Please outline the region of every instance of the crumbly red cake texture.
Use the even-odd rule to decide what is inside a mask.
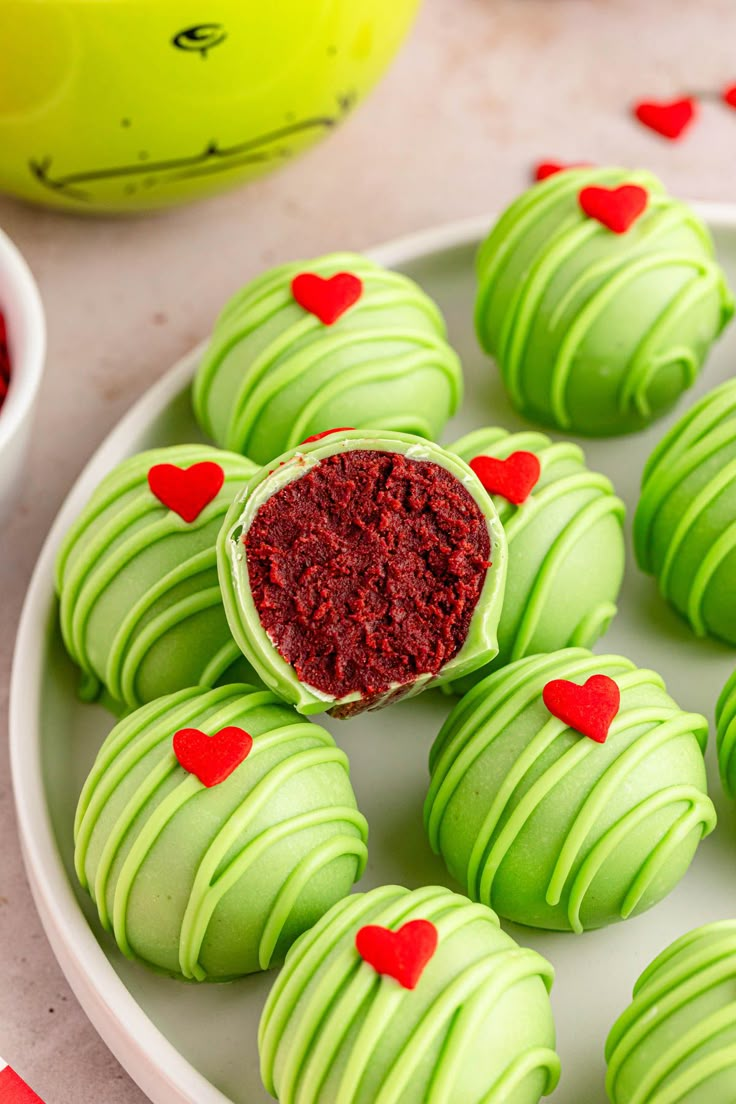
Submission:
[[[358,449],[332,455],[275,493],[258,510],[244,539],[252,596],[263,626],[283,658],[292,665],[301,682],[338,698],[357,691],[367,703],[381,696],[394,684],[409,684],[422,674],[435,674],[456,655],[465,642],[490,562],[491,548],[487,524],[481,509],[459,479],[435,462],[409,459],[400,453]]]

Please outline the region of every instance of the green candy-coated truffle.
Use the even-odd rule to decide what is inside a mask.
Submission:
[[[464,693],[489,672],[522,657],[570,646],[589,647],[603,634],[614,616],[624,568],[623,518],[626,509],[606,477],[587,468],[582,450],[570,442],[553,442],[545,435],[529,431],[511,434],[497,427],[474,431],[448,447],[468,463],[479,455],[504,460],[518,452],[535,453],[541,465],[540,478],[527,500],[518,507],[499,494],[492,495],[508,541],[508,567],[505,593],[498,633],[499,653],[489,665],[452,685],[455,692]]]
[[[736,798],[736,670],[726,683],[717,703],[716,712],[717,738],[717,744],[720,773],[724,788],[729,797]]]
[[[711,635],[736,646],[736,438],[736,381],[730,380],[706,395],[670,430],[651,455],[643,472],[641,495],[634,521],[634,547],[640,568],[656,577],[661,594],[687,619],[697,636]]]
[[[144,706],[117,724],[104,742],[80,796],[75,825],[75,863],[80,882],[92,894],[102,923],[126,955],[170,974],[198,980],[221,980],[262,970],[281,961],[291,942],[348,892],[365,867],[367,824],[357,809],[349,779],[348,760],[327,731],[303,719],[269,692],[237,684],[209,690],[189,688]],[[171,743],[177,730],[195,727],[211,737],[229,725],[244,729],[254,740],[249,754],[224,781],[208,788],[179,764]]]
[[[733,315],[734,301],[715,258],[709,230],[688,206],[668,196],[660,182],[649,173],[608,167],[565,170],[530,188],[505,211],[479,252],[477,266],[479,284],[475,317],[480,344],[496,360],[514,407],[533,420],[587,436],[612,435],[638,430],[668,410],[696,378],[712,343]],[[625,234],[617,234],[583,213],[577,196],[587,186],[614,188],[626,184],[640,185],[648,191],[648,207]]]
[[[497,631],[506,576],[506,538],[492,501],[476,476],[460,458],[433,443],[408,434],[363,430],[336,432],[284,454],[256,474],[234,502],[225,519],[218,542],[218,566],[225,609],[233,635],[262,681],[304,714],[345,709],[360,700],[359,692],[335,698],[301,682],[292,666],[281,655],[263,627],[250,590],[244,538],[260,507],[275,493],[313,468],[324,458],[353,450],[388,451],[419,461],[431,461],[453,474],[475,501],[487,523],[492,556],[465,642],[453,659],[444,666],[437,676],[423,675],[410,684],[395,683],[372,708],[388,703],[398,695],[410,696],[433,684],[437,685],[459,678],[490,660],[497,653]]]
[[[682,712],[667,694],[661,677],[618,656],[596,656],[583,649],[568,649],[553,654],[522,659],[487,677],[454,707],[431,752],[431,782],[424,815],[431,845],[472,897],[491,906],[504,918],[536,927],[581,932],[641,913],[669,893],[687,869],[701,838],[713,829],[717,817],[707,793],[703,753],[708,729],[703,716]],[[616,681],[622,702],[603,745],[572,730],[546,710],[542,695],[546,683],[560,678],[579,684],[600,673]]]
[[[224,516],[233,498],[257,469],[245,458],[201,445],[181,445],[144,452],[123,462],[104,478],[64,538],[56,563],[56,581],[63,638],[68,652],[87,677],[83,695],[91,697],[104,685],[117,712],[133,707],[184,687],[255,678],[229,632],[218,584],[215,543]],[[225,473],[222,489],[193,522],[188,522],[153,496],[148,483],[148,472],[154,465],[169,464],[184,468],[203,462],[216,462]]]
[[[736,1096],[736,920],[726,920],[701,927],[681,937],[658,956],[637,980],[633,1002],[613,1026],[606,1045],[608,1097],[613,1104],[733,1104]]]
[[[192,401],[200,426],[221,446],[243,453],[263,464],[309,437],[337,426],[399,430],[436,440],[462,400],[462,373],[459,359],[446,340],[445,323],[435,303],[411,280],[356,254],[337,253],[310,261],[285,264],[258,277],[234,296],[219,317],[195,378]],[[306,271],[327,278],[346,270],[362,280],[362,295],[334,324],[326,325],[296,302],[290,286],[295,276]]]
[[[406,889],[388,885],[340,902],[294,945],[268,999],[258,1032],[262,1075],[267,1090],[282,1104],[450,1104],[533,1104],[556,1088],[560,1062],[555,1053],[555,1034],[548,993],[554,976],[551,966],[535,952],[521,948],[499,928],[495,913],[443,888]],[[438,946],[414,990],[405,989],[390,976],[381,976],[357,954],[356,935],[363,926],[377,925],[394,930],[421,918],[437,928]]]

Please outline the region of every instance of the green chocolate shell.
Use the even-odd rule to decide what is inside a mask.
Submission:
[[[642,570],[656,577],[661,594],[687,619],[697,636],[711,635],[736,646],[736,430],[736,381],[730,380],[707,394],[670,430],[651,455],[643,473],[641,495],[634,521],[634,544],[637,561]]]
[[[420,461],[432,461],[455,475],[479,506],[487,523],[491,547],[491,561],[464,645],[436,677],[426,674],[410,684],[395,684],[373,708],[417,693],[431,685],[439,685],[461,677],[492,659],[497,651],[497,631],[506,576],[506,539],[494,505],[476,476],[461,459],[433,443],[408,434],[357,430],[336,432],[284,454],[256,474],[233,503],[225,519],[218,542],[218,563],[224,606],[234,638],[262,681],[301,713],[308,714],[329,710],[347,715],[361,696],[356,693],[337,699],[301,682],[292,666],[280,654],[263,627],[251,594],[243,538],[260,507],[269,497],[319,463],[325,457],[356,449],[395,452]]]
[[[633,1001],[612,1028],[606,1046],[608,1069],[606,1086],[610,1104],[731,1104],[736,1098],[736,920],[725,920],[701,927],[681,937],[658,956],[637,980]]]
[[[463,694],[491,671],[528,655],[552,651],[569,646],[589,647],[605,632],[616,611],[616,603],[623,576],[625,552],[623,534],[624,506],[607,477],[587,469],[582,449],[569,442],[553,442],[545,435],[530,431],[511,434],[497,427],[474,431],[448,447],[468,462],[481,455],[504,460],[519,450],[536,454],[540,462],[542,475],[526,501],[518,507],[500,495],[491,495],[505,530],[508,546],[508,571],[503,607],[498,631],[499,653],[491,663],[453,685],[453,690]]]
[[[237,684],[209,690],[186,689],[144,706],[117,724],[104,742],[80,796],[75,823],[75,862],[79,880],[95,900],[101,921],[125,954],[169,974],[195,980],[221,980],[265,969],[281,961],[292,942],[347,893],[366,865],[367,823],[358,810],[350,783],[347,759],[326,730],[302,718],[268,691]],[[254,738],[250,754],[222,783],[208,788],[179,764],[173,752],[173,735],[182,728],[197,728],[211,736],[228,726],[242,727]]]
[[[91,698],[104,685],[112,708],[118,713],[184,687],[255,679],[231,636],[223,610],[216,565],[216,538],[229,505],[257,468],[243,457],[196,444],[149,450],[124,461],[104,478],[64,538],[56,563],[56,586],[59,597],[62,635],[69,654],[86,676],[83,694]],[[226,475],[221,491],[190,524],[154,497],[148,485],[148,472],[155,464],[171,464],[184,468],[206,461],[219,463]]]
[[[552,967],[535,952],[521,948],[499,928],[495,913],[443,888],[408,889],[385,886],[341,901],[294,945],[268,999],[258,1034],[262,1077],[267,1090],[282,1104],[459,1104],[534,1104],[553,1091],[559,1079],[559,1060],[555,1052],[555,1033],[548,993],[554,977]],[[395,930],[418,918],[432,922],[438,931],[438,947],[414,990],[407,990],[391,977],[381,976],[357,954],[356,934],[365,925],[378,925]]]
[[[720,773],[724,788],[729,797],[736,798],[736,670],[727,682],[719,698],[716,709],[717,744]]]
[[[293,262],[264,273],[236,294],[222,311],[198,369],[193,388],[193,405],[200,426],[221,446],[244,454],[263,464],[309,437],[339,425],[399,430],[436,440],[462,398],[462,370],[457,356],[446,341],[445,323],[436,305],[414,282],[357,254],[338,253],[306,262]],[[296,302],[290,289],[293,278],[305,270],[326,278],[347,270],[361,279],[363,286],[361,298],[332,325],[326,325]]]
[[[557,173],[528,190],[506,210],[479,251],[477,264],[478,284],[475,318],[480,345],[496,360],[513,406],[530,419],[567,431],[596,437],[638,431],[668,410],[697,377],[711,344],[734,314],[733,298],[715,258],[709,230],[688,206],[668,196],[657,178],[646,172],[612,168],[580,168]],[[650,195],[647,209],[625,234],[616,234],[582,212],[577,196],[587,186],[614,188],[624,184],[642,185]]]
[[[703,751],[708,735],[704,717],[681,711],[666,692],[661,677],[618,656],[596,656],[583,649],[568,649],[553,654],[522,659],[487,677],[454,707],[430,753],[431,783],[425,806],[425,821],[431,845],[472,898],[492,906],[501,917],[535,927],[581,932],[639,914],[666,896],[686,872],[700,840],[713,829],[717,816],[707,792]],[[622,703],[604,745],[584,737],[547,712],[542,696],[546,683],[561,678],[580,684],[601,673],[617,681]]]

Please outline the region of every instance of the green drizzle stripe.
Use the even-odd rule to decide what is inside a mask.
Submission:
[[[427,1036],[433,1028],[435,1036],[450,1023],[450,1029],[432,1078],[427,1104],[451,1104],[455,1098],[455,1088],[473,1038],[475,1026],[486,1018],[509,990],[521,982],[538,976],[550,992],[555,972],[547,965],[541,967],[539,957],[535,952],[509,950],[500,966],[491,958],[465,971],[466,984],[472,983],[473,973],[477,975],[473,992],[463,993],[463,974],[438,998],[426,1014],[422,1030]],[[505,1069],[491,1091],[490,1099],[507,1100],[512,1088],[533,1069],[541,1066],[547,1070],[545,1096],[556,1087],[559,1074],[559,1061],[553,1050],[543,1049],[524,1053]],[[405,1058],[419,1040],[416,1032],[400,1059]],[[390,1098],[391,1104],[400,1100],[399,1094]],[[401,1071],[404,1078],[404,1088],[408,1071]]]
[[[497,926],[497,918],[488,910],[438,887],[411,892],[395,887],[386,887],[340,903],[294,946],[268,1000],[259,1031],[262,1074],[267,1090],[284,1104],[319,1104],[325,1082],[349,1033],[360,1023],[335,1095],[335,1104],[356,1104],[365,1077],[391,1024],[416,996],[378,974],[359,959],[351,935],[367,922],[395,929],[418,915],[437,924],[440,948],[452,936],[480,918]],[[535,952],[521,951],[511,941],[453,978],[433,1000],[384,1077],[374,1104],[397,1104],[438,1038],[446,1034],[430,1078],[428,1104],[451,1104],[457,1070],[474,1035],[474,1028],[491,1012],[506,991],[527,978],[540,977],[549,990],[553,976],[551,968]],[[557,1082],[559,1065],[553,1051],[535,1047],[512,1062],[492,1090],[497,1094],[519,1082],[535,1068],[545,1069],[549,1092]],[[289,1046],[281,1055],[281,1044],[288,1027]],[[490,1094],[489,1103],[504,1098]]]
[[[645,486],[651,476],[658,468],[668,470],[673,462],[726,421],[736,417],[736,380],[728,380],[710,392],[692,407],[661,440],[651,454],[645,466],[642,482]]]
[[[138,635],[124,658],[119,672],[121,693],[124,701],[137,704],[140,700],[136,687],[138,675],[146,656],[165,635],[174,628],[200,613],[221,607],[222,602],[221,593],[218,586],[212,586],[196,594],[192,594],[170,605],[168,609],[152,619]]]
[[[273,694],[240,684],[208,691],[189,689],[152,703],[120,723],[102,748],[80,798],[75,827],[75,861],[82,884],[90,889],[104,927],[112,928],[122,952],[134,958],[127,930],[127,910],[132,890],[145,859],[171,819],[206,788],[178,765],[170,741],[179,728],[193,725],[212,732],[244,719],[250,711],[270,706],[289,717],[285,707]],[[300,832],[330,824],[345,825],[299,860],[277,893],[261,936],[259,952],[263,969],[268,966],[294,905],[305,886],[329,863],[344,856],[354,856],[359,877],[366,864],[367,823],[355,807],[325,807],[290,816],[283,822],[264,829],[223,866],[224,861],[242,834],[286,782],[315,767],[334,765],[348,773],[347,756],[335,746],[329,733],[293,714],[293,719],[258,734],[247,762],[247,770],[261,757],[286,744],[306,738],[318,746],[293,751],[272,765],[246,794],[209,841],[193,881],[181,929],[179,952],[183,976],[201,978],[206,976],[198,960],[208,926],[218,904],[254,862],[266,854],[269,848]],[[89,888],[86,870],[91,839],[109,802],[150,753],[157,759],[136,785],[109,829],[94,871],[94,885]],[[116,860],[130,830],[158,794],[162,795],[139,827],[114,882],[111,915],[108,910],[108,886]]]
[[[433,365],[447,377],[452,397],[452,414],[458,408],[461,392],[460,362],[445,341],[445,324],[436,305],[409,278],[383,269],[354,254],[341,254],[285,266],[266,274],[236,295],[217,321],[211,344],[198,370],[193,392],[194,407],[201,424],[212,434],[213,426],[208,404],[220,367],[236,346],[268,324],[278,333],[247,367],[231,404],[225,439],[228,447],[247,452],[250,436],[265,406],[280,391],[313,369],[317,362],[338,353],[343,346],[369,343],[378,350],[383,342],[403,341],[429,347],[435,353]],[[290,284],[292,277],[303,270],[327,275],[345,268],[359,276],[364,284],[361,298],[349,312],[350,326],[329,328],[308,312],[296,312]],[[406,308],[417,311],[426,319],[426,331],[396,328],[384,321],[377,330],[372,317],[386,311]],[[373,383],[369,366],[364,367],[361,379]],[[354,379],[351,368],[345,374]],[[277,326],[283,314],[283,327]]]
[[[571,423],[566,401],[566,391],[577,352],[585,337],[604,309],[626,285],[638,277],[658,269],[681,265],[699,266],[700,260],[694,261],[690,258],[664,254],[651,257],[644,257],[624,263],[622,268],[591,296],[568,327],[557,351],[550,379],[550,408],[558,424],[567,428]],[[638,388],[644,365],[640,358],[635,357],[629,371],[635,369],[634,380],[634,390]]]
[[[717,290],[721,280],[720,272],[715,265],[689,258],[672,256],[671,267],[681,266],[695,268],[695,277],[675,295],[637,347],[622,383],[619,401],[619,409],[624,412],[633,406],[646,418],[652,413],[645,393],[653,381],[653,376],[667,364],[678,363],[682,365],[686,389],[693,385],[698,375],[699,363],[693,349],[683,346],[669,350],[666,357],[658,359],[655,355],[658,343],[671,325],[699,306],[701,302]]]
[[[266,850],[290,833],[286,830],[280,831],[281,825],[275,825],[244,845],[238,856],[220,876],[218,871],[228,853],[242,834],[284,785],[297,775],[319,766],[336,764],[348,771],[348,763],[346,755],[333,745],[294,753],[274,766],[253,788],[215,835],[201,859],[191,889],[180,936],[180,964],[184,976],[197,976],[197,964],[202,942],[215,909],[224,895],[247,869],[264,854]],[[261,755],[282,738],[295,739],[294,731],[298,726],[300,735],[310,734],[306,724],[277,730],[277,740],[271,732],[265,740],[261,735],[253,746]],[[292,824],[294,833],[306,827],[300,818],[291,818],[283,823]],[[316,817],[314,824],[320,823],[319,814],[327,817],[332,809],[314,810]],[[355,810],[355,817],[367,836],[364,819]],[[336,811],[335,819],[344,820],[346,814]],[[249,757],[251,764],[255,756],[253,750]]]
[[[654,570],[654,564],[652,543],[654,526],[660,511],[670,497],[684,481],[693,475],[720,452],[736,442],[736,417],[723,419],[709,432],[690,444],[685,451],[667,448],[658,464],[649,468],[634,521],[634,542],[637,559],[642,569],[651,574]],[[691,504],[685,516],[693,518],[695,502],[703,500],[706,504],[712,498],[721,472],[714,479],[708,482]],[[677,527],[674,536],[682,541],[683,517]]]
[[[607,859],[614,854],[629,833],[659,811],[682,802],[686,804],[686,811],[654,849],[625,895],[621,911],[622,918],[626,919],[634,910],[657,873],[665,866],[669,853],[682,843],[696,826],[702,825],[702,837],[708,835],[715,828],[716,818],[712,803],[703,792],[692,786],[672,786],[649,796],[629,811],[597,840],[582,864],[570,887],[567,912],[572,931],[583,932],[580,916],[585,896],[596,876],[602,869]]]
[[[713,478],[709,479],[693,498],[680,518],[669,543],[666,555],[659,573],[659,581],[663,594],[667,594],[673,567],[682,545],[692,527],[696,524],[698,518],[714,501],[721,492],[729,488],[736,478],[736,458],[718,471]],[[736,432],[736,423],[733,428]]]
[[[662,680],[651,672],[636,669],[626,660],[611,656],[594,656],[582,649],[578,652],[571,650],[520,663],[518,670],[503,670],[479,683],[450,714],[438,738],[438,742],[445,745],[444,751],[432,764],[432,778],[425,808],[427,829],[433,849],[439,852],[439,834],[442,818],[455,791],[475,762],[515,719],[521,715],[533,700],[540,697],[545,683],[556,677],[563,677],[573,681],[604,671],[611,666],[629,668],[629,673],[615,678],[619,686],[660,685]],[[547,726],[555,724],[554,737],[567,731],[566,725],[551,717],[533,739],[546,747],[546,741],[553,730]],[[500,686],[507,692],[500,694],[493,692]]]
[[[568,522],[548,550],[538,571],[532,588],[528,596],[524,612],[517,629],[511,652],[511,660],[516,659],[526,654],[555,584],[556,576],[577,544],[601,521],[609,516],[617,518],[623,523],[625,508],[621,500],[609,493],[593,500]],[[596,483],[592,472],[578,482],[582,486],[595,487]]]
[[[96,670],[89,655],[88,624],[99,600],[135,557],[168,537],[195,534],[209,525],[214,530],[227,511],[230,501],[256,469],[248,459],[201,445],[184,445],[144,452],[124,462],[104,479],[64,539],[56,564],[57,586],[61,599],[61,630],[67,650],[83,671],[104,681],[112,697],[132,705],[139,704],[135,690],[139,665],[162,634],[196,612],[222,603],[212,588],[198,606],[192,595],[169,609],[170,620],[158,619],[144,628],[146,643],[136,638],[153,605],[166,599],[175,586],[210,572],[215,579],[216,561],[214,531],[211,548],[184,555],[178,566],[151,580],[142,593],[139,582],[130,608],[122,620],[103,659],[104,669]],[[191,524],[161,504],[148,488],[147,476],[152,465],[170,462],[184,468],[201,461],[216,461],[226,473],[222,490]]]
[[[733,979],[736,974],[735,922],[727,921],[697,929],[674,944],[655,960],[638,982],[634,1000],[612,1029],[606,1048],[608,1063],[607,1087],[612,1100],[616,1099],[617,1082],[623,1067],[638,1047],[682,1009]],[[730,1002],[722,1007],[713,1009],[686,1031],[674,1038],[670,1046],[654,1060],[631,1099],[631,1104],[642,1104],[653,1099],[659,1104],[687,1099],[686,1092],[705,1082],[722,1068],[723,1047],[704,1056],[677,1074],[677,1067],[689,1059],[725,1027],[733,1023],[734,1004]],[[672,1077],[668,1085],[662,1083]]]
[[[717,742],[720,775],[725,789],[729,797],[733,798],[736,794],[736,776],[734,772],[734,752],[736,748],[736,671],[727,682],[719,698],[716,708]]]
[[[259,948],[259,964],[263,970],[270,966],[278,941],[292,911],[304,889],[315,876],[333,862],[344,857],[354,856],[356,860],[356,870],[352,880],[357,881],[364,875],[368,854],[367,848],[368,824],[364,817],[358,813],[348,818],[340,809],[332,809],[332,824],[342,821],[354,827],[359,834],[359,838],[353,835],[334,835],[304,856],[288,877],[278,894],[263,932]]]
[[[635,765],[666,742],[670,734],[666,719],[671,711],[662,712],[662,707],[619,712],[610,729],[609,740],[628,731],[633,727],[647,723],[655,726],[622,753],[596,781],[581,809],[578,817],[570,826],[545,896],[548,905],[556,905],[560,901],[565,883],[592,826],[620,779],[626,777],[629,765]],[[591,741],[582,739],[577,741],[537,779],[517,804],[496,836],[496,824],[485,822],[474,851],[482,846],[485,853],[479,869],[468,868],[474,882],[480,876],[476,894],[482,900],[491,901],[495,876],[509,851],[532,815],[559,783],[597,751],[597,745]],[[558,736],[568,731],[564,723],[558,721]]]

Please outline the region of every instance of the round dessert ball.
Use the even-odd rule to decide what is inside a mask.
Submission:
[[[736,1098],[736,1019],[733,1012],[736,999],[736,920],[724,920],[695,929],[674,942],[653,961],[636,982],[632,1003],[613,1026],[606,1045],[608,1067],[606,1087],[611,1104],[731,1104]]]
[[[667,693],[661,677],[618,656],[597,656],[584,649],[567,649],[548,655],[524,658],[485,678],[456,705],[442,729],[430,754],[431,783],[425,807],[425,821],[432,847],[472,898],[492,906],[501,917],[533,927],[581,932],[639,914],[665,897],[685,874],[700,840],[715,827],[716,813],[707,792],[703,752],[708,734],[704,717],[681,711]]]
[[[218,541],[218,561],[225,608],[233,635],[263,682],[305,714],[327,710],[343,717],[414,694],[431,684],[458,678],[491,659],[497,652],[496,634],[505,580],[506,542],[495,508],[476,475],[455,455],[413,436],[382,431],[335,431],[286,453],[256,474],[229,510]]]
[[[231,636],[222,605],[216,565],[216,539],[228,506],[257,468],[241,456],[196,444],[149,450],[126,460],[104,478],[64,538],[56,563],[56,587],[60,600],[61,628],[67,651],[84,673],[83,696],[92,699],[104,686],[109,704],[118,713],[184,687],[256,678]]]
[[[717,743],[720,773],[724,788],[729,797],[736,798],[736,670],[727,682],[719,698],[716,709]]]
[[[731,318],[735,307],[705,225],[688,206],[668,196],[659,180],[648,172],[611,168],[575,168],[553,174],[512,202],[480,249],[477,262],[478,288],[475,317],[480,345],[496,360],[513,406],[529,419],[582,435],[605,436],[637,431],[667,411],[695,380],[713,341]]]
[[[263,464],[311,436],[339,425],[404,431],[435,440],[461,403],[463,375],[458,357],[446,341],[445,323],[436,304],[411,280],[356,254],[338,253],[308,261],[287,263],[258,277],[234,296],[219,317],[195,378],[192,404],[201,427],[220,446],[240,452]]]
[[[705,395],[669,432],[651,454],[643,473],[641,494],[634,521],[634,544],[637,561],[642,570],[656,578],[661,594],[685,617],[698,637],[709,635],[736,646],[736,430],[736,381],[731,380]]]
[[[258,1032],[262,1079],[268,1092],[283,1104],[299,1100],[300,1104],[471,1104],[535,1104],[557,1086],[560,1066],[555,1050],[555,1033],[548,993],[554,977],[552,967],[534,951],[523,949],[501,930],[494,912],[444,888],[408,889],[386,886],[342,900],[293,946],[268,999]]]
[[[75,822],[75,862],[79,880],[94,899],[101,921],[125,955],[171,975],[198,980],[225,980],[279,964],[291,943],[349,890],[366,865],[367,822],[357,809],[349,778],[348,760],[325,729],[303,719],[269,692],[236,683],[214,689],[188,688],[142,707],[117,724],[103,744],[81,794]]]
[[[489,672],[526,655],[549,652],[568,646],[590,647],[605,631],[616,612],[616,603],[623,576],[625,554],[623,532],[624,506],[607,477],[587,469],[582,449],[570,442],[553,442],[545,435],[530,431],[511,434],[496,427],[472,432],[449,447],[468,462],[492,497],[507,536],[509,568],[498,634],[499,653],[491,663],[452,685],[455,692],[464,693]]]

